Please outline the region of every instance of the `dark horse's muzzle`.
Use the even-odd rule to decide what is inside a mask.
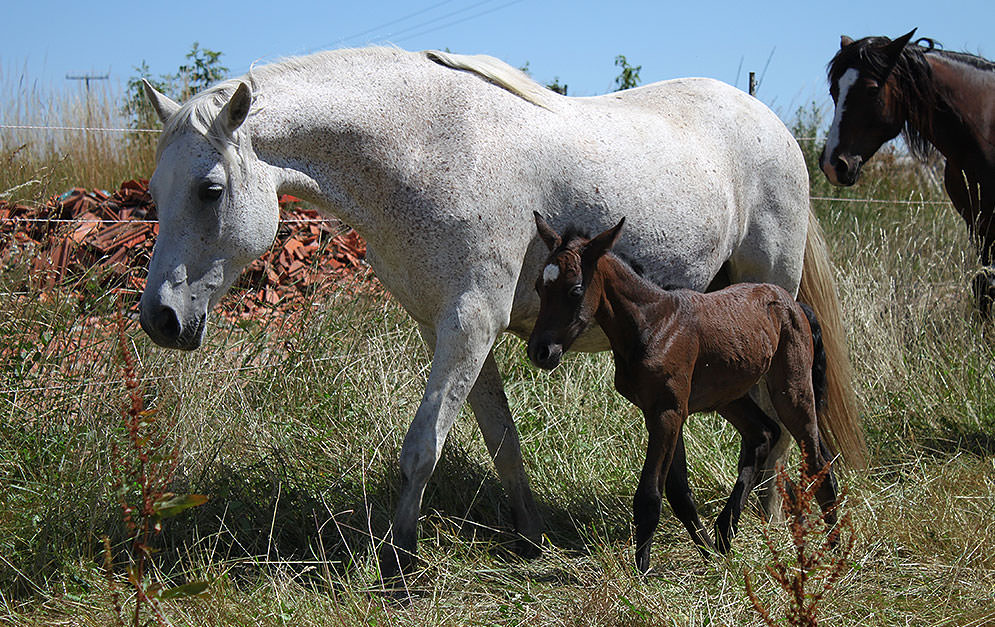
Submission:
[[[140,306],[140,323],[142,328],[157,345],[166,348],[186,350],[193,350],[199,347],[201,343],[206,322],[206,314],[199,316],[193,320],[184,322],[180,320],[177,314],[171,307],[161,304],[149,306],[143,302]]]
[[[562,344],[558,343],[547,335],[539,337],[534,333],[529,340],[527,348],[527,353],[531,361],[537,366],[544,369],[551,370],[558,366],[563,355],[564,350]]]
[[[820,167],[827,178],[833,185],[840,186],[851,186],[855,184],[858,179],[863,160],[859,155],[848,155],[838,154],[834,156],[827,157],[824,147],[820,160]]]

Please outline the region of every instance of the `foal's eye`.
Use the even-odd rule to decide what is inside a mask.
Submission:
[[[213,202],[219,199],[224,190],[223,186],[217,183],[209,182],[203,182],[198,188],[198,196],[201,201],[206,202]]]
[[[570,297],[575,298],[579,298],[583,296],[584,290],[582,285],[578,284],[571,287],[568,293]]]

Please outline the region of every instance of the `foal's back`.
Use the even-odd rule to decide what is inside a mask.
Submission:
[[[654,369],[678,370],[690,364],[692,368],[689,413],[711,410],[746,395],[751,387],[771,370],[811,372],[813,356],[811,332],[805,313],[787,291],[775,285],[740,283],[716,292],[700,293],[688,290],[669,291],[669,303],[663,302],[659,305],[660,319],[655,322],[646,355]]]

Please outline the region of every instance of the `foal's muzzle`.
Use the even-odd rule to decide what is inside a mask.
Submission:
[[[529,342],[527,352],[531,361],[537,366],[544,369],[551,370],[558,366],[561,360],[563,352],[563,345],[545,340],[535,340]]]

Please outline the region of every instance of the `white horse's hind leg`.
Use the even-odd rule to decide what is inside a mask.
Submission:
[[[399,499],[390,535],[380,550],[380,566],[382,578],[396,585],[400,583],[398,576],[408,571],[416,553],[417,527],[423,493],[439,458],[446,438],[482,366],[497,335],[497,329],[487,328],[479,308],[468,307],[472,311],[476,310],[477,316],[458,315],[455,308],[451,315],[444,318],[443,328],[437,330],[433,360],[424,395],[415,416],[404,438],[400,455],[401,485]]]
[[[535,555],[539,550],[542,529],[541,520],[526,475],[521,454],[519,436],[509,408],[501,376],[491,351],[487,357],[476,382],[469,395],[469,401],[502,484],[510,500],[516,529],[527,541],[520,546],[520,552],[526,555]]]

